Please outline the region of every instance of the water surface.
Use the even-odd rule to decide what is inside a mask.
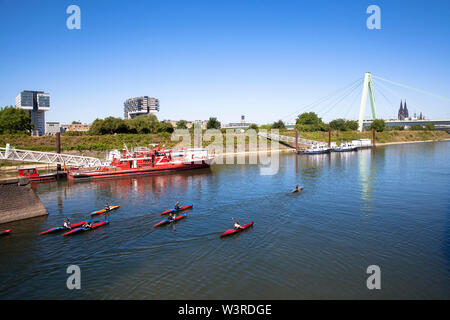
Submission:
[[[303,299],[393,298],[450,299],[450,141],[386,146],[375,149],[341,154],[300,156],[289,154],[280,154],[280,169],[276,175],[261,175],[258,165],[216,165],[212,168],[172,174],[71,183],[64,181],[37,184],[37,192],[50,216],[2,225],[2,229],[13,227],[14,234],[0,240],[0,298],[5,299]],[[109,215],[110,226],[63,239],[62,234],[39,236],[40,231],[59,225],[67,215],[75,223],[89,216],[89,212],[102,208],[106,202],[122,206]],[[177,200],[194,205],[187,218],[171,226],[156,228],[151,227],[161,219],[160,212],[172,207]],[[66,287],[66,269],[71,263],[81,267],[82,289],[70,291]],[[378,265],[381,269],[381,290],[368,290],[366,286],[368,265]],[[255,221],[254,227],[230,238],[220,239],[220,234],[232,226],[232,216],[242,224]],[[299,194],[288,194],[298,183],[306,188]]]

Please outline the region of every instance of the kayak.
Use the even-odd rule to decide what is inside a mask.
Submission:
[[[229,229],[222,234],[221,235],[220,237],[223,237],[237,233],[246,229],[252,226],[253,226],[254,222],[250,222],[250,223],[243,225],[241,229]]]
[[[187,206],[180,207],[178,210],[174,209],[169,209],[161,213],[161,215],[165,215],[171,213],[183,211],[189,209],[193,207],[193,205],[185,205]]]
[[[109,224],[109,221],[107,220],[104,221],[95,223],[90,226],[92,227],[88,227],[82,228],[84,227],[73,229],[70,231],[63,234],[63,236],[72,235],[76,233],[78,233],[86,231],[95,229],[105,225]]]
[[[104,209],[97,211],[91,213],[91,215],[95,215],[102,214],[106,213],[119,208],[121,206],[119,205],[115,206],[110,206],[110,209],[108,210]]]
[[[177,222],[177,221],[182,219],[186,217],[188,215],[184,214],[182,214],[180,215],[176,217],[175,217],[173,221],[171,221],[168,219],[163,220],[154,225],[153,227],[157,227],[165,225],[170,223]]]
[[[0,231],[0,236],[2,236],[7,235],[11,233],[12,229],[8,229],[6,230]]]
[[[67,228],[63,226],[59,227],[55,227],[45,231],[41,232],[40,235],[49,234],[49,233],[53,233],[65,230],[69,230],[80,227],[85,223],[88,222],[90,222],[90,220],[85,220],[87,221],[78,222],[80,223],[71,224],[71,228]]]

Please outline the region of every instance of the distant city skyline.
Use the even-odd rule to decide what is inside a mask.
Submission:
[[[304,111],[314,111],[327,121],[337,118],[357,119],[360,93],[356,88],[338,104],[328,102],[307,107],[311,103],[363,76],[367,70],[376,75],[444,96],[450,92],[450,30],[448,18],[450,2],[376,1],[381,10],[381,30],[369,30],[366,26],[368,1],[318,1],[313,3],[305,1],[173,1],[169,3],[158,1],[76,1],[81,10],[81,30],[69,30],[66,26],[66,8],[73,3],[66,1],[0,1],[1,16],[0,23],[2,50],[0,56],[0,106],[15,105],[15,96],[24,90],[44,91],[52,96],[52,107],[46,114],[46,121],[92,123],[95,119],[109,116],[124,117],[124,101],[131,97],[149,96],[158,98],[161,108],[157,119],[186,120],[216,118],[223,123],[238,122],[244,112],[247,122],[262,124],[280,120],[293,123],[297,114]],[[421,112],[429,118],[450,118],[450,103],[403,88],[375,84],[378,117],[397,118],[399,99],[408,100],[409,115]],[[135,18],[145,13],[149,19]]]

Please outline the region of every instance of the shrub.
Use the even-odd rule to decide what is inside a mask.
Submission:
[[[282,120],[278,120],[280,121],[275,122],[272,124],[272,128],[277,129],[284,129],[286,128],[284,122]]]
[[[435,125],[432,123],[430,122],[425,125],[425,129],[431,131],[435,130]]]
[[[424,130],[424,128],[420,125],[414,125],[410,127],[409,130],[417,131],[421,130]]]
[[[210,117],[207,123],[207,129],[220,129],[221,127],[221,123],[214,117]]]

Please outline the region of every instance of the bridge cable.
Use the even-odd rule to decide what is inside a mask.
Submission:
[[[353,80],[350,84],[343,87],[337,90],[336,90],[329,94],[309,104],[304,106],[289,114],[281,118],[281,119],[285,119],[293,115],[294,114],[298,114],[302,111],[303,111],[307,108],[314,105],[319,104],[328,100],[337,93],[343,90],[346,90],[347,88],[352,86],[357,82],[362,81],[360,80],[364,78],[362,76],[354,81]]]
[[[323,116],[329,113],[336,105],[337,105],[341,102],[356,90],[361,85],[362,81],[358,83],[357,83],[345,93],[341,96],[338,99],[335,103],[331,105],[331,108],[326,108],[328,109],[320,114]]]
[[[371,76],[380,80],[388,82],[392,84],[410,89],[418,92],[430,95],[443,100],[450,102],[450,98],[444,97],[430,92],[419,89],[402,84],[389,80],[373,75]]]
[[[344,119],[347,119],[347,117],[350,113],[354,107],[355,103],[356,102],[359,97],[360,99],[360,93],[359,95],[357,91],[356,91],[357,93],[354,98],[352,102],[351,102],[347,111],[344,117]]]
[[[356,89],[358,87],[359,87],[363,80],[361,77],[360,81],[354,84],[342,92],[341,94],[337,95],[336,99],[332,101],[331,102],[328,106],[324,108],[324,110],[320,112],[318,111],[317,110],[317,114],[324,115],[331,111],[336,104],[342,101],[342,99],[346,97],[350,93]]]
[[[393,90],[384,85],[380,82],[376,82],[378,86],[379,85],[383,87],[383,88],[397,96],[400,100],[404,100],[404,97],[403,97],[399,94]],[[413,103],[410,102],[410,106],[412,106],[418,109],[426,110],[427,109],[420,106],[413,101]]]
[[[388,99],[381,89],[378,87],[378,83],[376,83],[377,85],[375,85],[375,82],[373,81],[372,81],[374,92],[375,95],[375,92],[377,97],[379,92],[383,97],[384,97],[385,101],[389,103],[394,110],[396,109],[396,108],[390,99]],[[388,108],[384,108],[386,111],[387,109],[387,114],[390,114],[392,110]],[[378,105],[378,107],[380,107],[381,103],[380,103],[376,105]],[[380,111],[379,108],[378,110]]]

